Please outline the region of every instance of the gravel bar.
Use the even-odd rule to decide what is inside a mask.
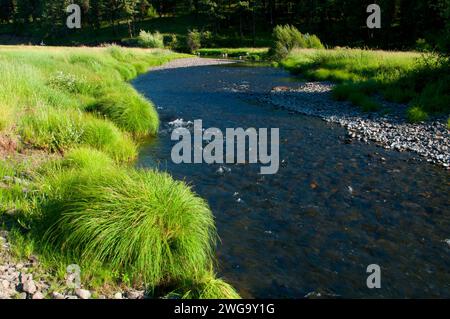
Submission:
[[[295,87],[276,87],[260,98],[261,102],[269,103],[277,107],[306,115],[317,116],[328,122],[337,123],[346,128],[350,137],[367,143],[372,141],[385,148],[400,151],[412,151],[422,156],[428,161],[450,169],[450,144],[449,131],[446,124],[447,117],[433,117],[429,121],[413,124],[407,122],[405,116],[406,105],[387,102],[378,97],[378,101],[383,107],[381,112],[363,112],[349,102],[342,102],[333,100],[331,94],[334,84],[326,82],[307,82]]]
[[[230,60],[222,59],[203,58],[195,57],[191,58],[186,58],[178,59],[168,62],[163,65],[152,68],[151,70],[161,70],[192,67],[209,66],[214,65],[233,64],[238,62]]]

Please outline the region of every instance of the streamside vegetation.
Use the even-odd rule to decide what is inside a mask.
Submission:
[[[323,81],[332,81],[338,83],[333,92],[334,98],[338,100],[347,100],[367,111],[375,111],[381,108],[375,97],[380,95],[386,100],[394,102],[407,104],[411,107],[407,111],[407,118],[412,122],[425,121],[430,114],[450,114],[450,93],[448,89],[450,85],[450,66],[448,58],[431,53],[377,51],[339,48],[341,49],[315,50],[295,49],[287,57],[280,62],[283,67],[307,79]]]
[[[157,134],[159,123],[158,116],[153,104],[137,93],[127,81],[151,67],[184,55],[164,50],[124,49],[116,45],[100,48],[84,48],[0,47],[0,71],[2,75],[0,91],[0,213],[1,227],[8,230],[14,256],[19,259],[36,256],[44,270],[63,282],[67,265],[77,264],[81,267],[83,284],[88,288],[101,291],[121,286],[144,287],[150,296],[162,297],[168,294],[182,298],[239,298],[233,288],[214,275],[214,250],[217,237],[213,216],[207,203],[199,197],[183,182],[174,180],[168,174],[152,170],[135,169],[131,165],[137,154],[139,139]]]

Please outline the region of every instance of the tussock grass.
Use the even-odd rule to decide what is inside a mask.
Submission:
[[[159,125],[159,118],[154,106],[143,97],[137,94],[133,94],[129,88],[125,87],[122,91],[106,91],[103,96],[88,106],[87,110],[96,112],[105,116],[112,121],[119,127],[135,136],[155,135],[157,133]]]
[[[450,93],[448,89],[450,85],[450,69],[447,62],[437,59],[431,54],[425,55],[413,52],[395,52],[348,49],[320,50],[297,49],[281,62],[282,66],[294,73],[300,74],[309,79],[324,81],[333,81],[341,84],[334,89],[334,97],[339,100],[349,100],[367,110],[376,110],[378,107],[374,101],[369,99],[371,95],[380,94],[389,101],[414,105],[419,105],[423,113],[450,113]]]
[[[57,251],[84,264],[99,263],[111,270],[126,274],[134,282],[142,282],[150,286],[196,278],[209,269],[212,261],[212,251],[215,241],[215,230],[212,214],[206,202],[197,196],[182,182],[175,181],[167,174],[154,171],[139,171],[115,167],[100,167],[86,165],[83,169],[65,169],[45,179],[46,200],[43,204],[43,219],[39,225],[50,225],[41,230],[44,245],[51,251]],[[73,161],[86,164],[85,155],[79,151],[64,161]]]
[[[190,285],[191,288],[186,291],[181,295],[183,299],[239,299],[241,298],[234,288],[222,280],[216,278],[212,275],[207,275],[204,279],[196,283]]]
[[[408,119],[411,123],[415,123],[425,121],[429,118],[428,117],[427,113],[423,111],[421,107],[417,106],[413,106],[407,110],[407,115]]]

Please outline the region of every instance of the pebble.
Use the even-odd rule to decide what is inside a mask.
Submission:
[[[36,284],[35,284],[33,280],[29,280],[24,283],[23,282],[23,286],[22,290],[27,293],[32,294],[34,294],[37,290]]]
[[[65,299],[64,295],[60,293],[56,292],[54,292],[52,293],[52,297],[53,299],[57,299],[62,300],[60,299]]]
[[[89,290],[81,289],[77,288],[75,291],[75,294],[81,299],[90,299],[91,297],[91,292]]]
[[[114,299],[122,299],[123,297],[121,292],[117,292],[114,296]]]
[[[45,298],[43,294],[41,292],[37,292],[33,295],[32,299],[36,300],[40,300]]]
[[[130,299],[141,299],[143,296],[143,292],[134,291],[131,291],[127,292],[127,298]]]

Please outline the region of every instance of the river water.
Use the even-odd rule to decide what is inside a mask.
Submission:
[[[244,298],[302,298],[308,296],[355,298],[372,297],[450,297],[450,240],[450,211],[449,207],[450,173],[441,168],[418,160],[411,154],[385,150],[378,147],[357,142],[347,143],[345,129],[317,118],[294,114],[258,102],[257,97],[277,85],[291,85],[293,79],[283,70],[263,67],[210,66],[204,67],[153,71],[136,79],[133,84],[140,92],[152,100],[158,108],[162,123],[159,137],[145,144],[141,151],[138,167],[157,167],[192,185],[195,191],[208,201],[214,214],[221,241],[217,248],[218,274],[234,286]],[[277,175],[259,175],[260,165],[186,164],[175,165],[171,160],[171,149],[176,142],[171,141],[169,123],[178,119],[186,121],[203,120],[203,127],[234,128],[279,128],[281,166]],[[381,289],[368,289],[366,282],[367,276],[366,269],[371,263],[381,266]]]

